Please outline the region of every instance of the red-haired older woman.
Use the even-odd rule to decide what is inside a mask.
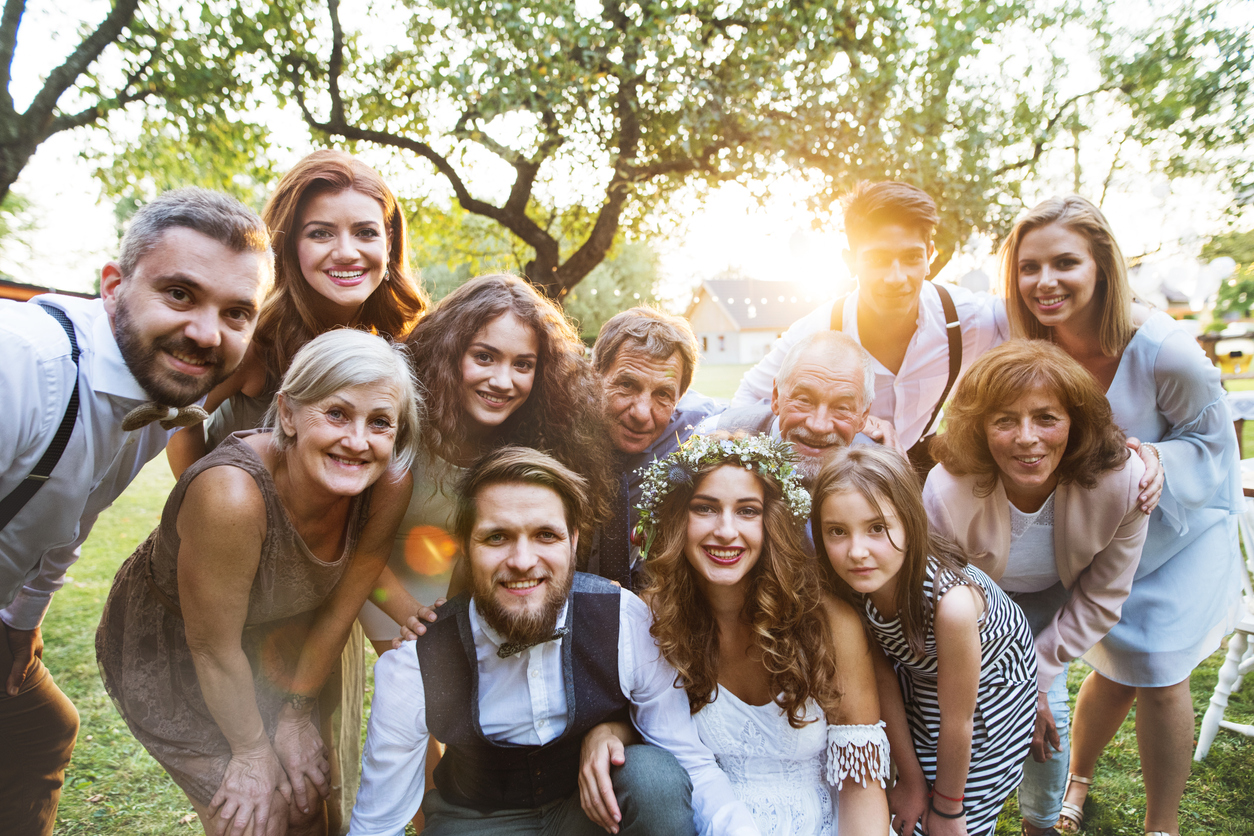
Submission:
[[[1052,341],[1093,375],[1109,400],[1116,423],[1160,457],[1165,477],[1161,501],[1151,517],[1142,559],[1120,621],[1084,658],[1093,668],[1077,697],[1068,804],[1060,830],[1077,831],[1097,758],[1135,702],[1146,799],[1145,827],[1149,834],[1178,834],[1178,813],[1191,762],[1194,722],[1189,680],[1192,669],[1218,647],[1222,637],[1235,626],[1241,610],[1236,516],[1242,509],[1237,443],[1219,373],[1188,332],[1164,313],[1155,313],[1134,301],[1125,263],[1107,218],[1092,203],[1075,195],[1046,199],[1018,222],[1001,249],[1007,311],[1013,334]]]
[[[1115,625],[1133,582],[1149,522],[1137,501],[1144,464],[1126,448],[1123,432],[1112,422],[1110,406],[1091,375],[1059,348],[1040,341],[1012,340],[977,359],[960,382],[948,410],[947,429],[932,447],[940,464],[928,478],[923,496],[931,525],[955,542],[1025,610],[1035,638],[1039,689],[1036,731],[1019,796],[1025,834],[1048,833],[1059,818],[1066,784],[1068,737],[1066,670],[1070,661],[1085,653]]]
[[[205,428],[197,427],[177,433],[169,443],[168,456],[176,476],[232,432],[258,427],[294,354],[312,338],[335,327],[355,327],[402,341],[427,308],[427,299],[408,267],[406,222],[395,196],[377,172],[346,152],[324,148],[305,157],[284,176],[264,209],[263,219],[270,231],[275,258],[275,283],[260,312],[256,335],[236,373],[209,394],[205,406],[213,413]]]

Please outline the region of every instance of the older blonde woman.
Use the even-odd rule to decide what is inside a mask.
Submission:
[[[322,833],[329,766],[315,711],[316,696],[343,647],[354,619],[382,569],[410,495],[408,468],[416,449],[418,411],[414,384],[404,350],[362,331],[338,330],[314,338],[294,357],[270,411],[275,430],[237,433],[186,470],[167,501],[160,525],[122,566],[111,589],[97,634],[97,653],[105,685],[132,732],[189,797],[208,834]]]

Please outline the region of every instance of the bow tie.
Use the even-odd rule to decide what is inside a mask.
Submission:
[[[209,414],[201,407],[195,404],[179,408],[163,406],[152,402],[147,402],[131,410],[123,419],[122,426],[123,431],[133,431],[159,421],[162,428],[169,430],[178,427],[186,427],[195,425],[207,419]]]
[[[517,643],[507,642],[499,646],[497,653],[499,658],[506,658],[529,649],[540,644],[561,639],[568,636],[570,629],[567,625],[556,629],[551,635],[531,642],[521,642]]]

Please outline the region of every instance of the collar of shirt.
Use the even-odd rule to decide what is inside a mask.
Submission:
[[[146,393],[131,373],[122,356],[110,323],[108,316],[102,311],[92,324],[94,350],[91,356],[93,385],[96,390],[111,396],[141,402],[151,400],[151,396]]]
[[[79,337],[81,353],[80,364],[86,364],[93,391],[115,397],[141,402],[151,399],[131,374],[120,352],[109,317],[101,299],[84,300],[60,295],[38,296],[38,301],[57,307],[68,315],[78,331],[87,338]]]
[[[876,360],[875,364],[876,392],[871,405],[871,414],[893,424],[902,444],[908,448],[920,439],[948,377],[948,339],[943,311],[938,293],[931,281],[925,281],[921,287],[915,328],[899,370],[895,375]],[[856,288],[846,299],[842,323],[843,332],[860,343],[857,320],[857,292]]]

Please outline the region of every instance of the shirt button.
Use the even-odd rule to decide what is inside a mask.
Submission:
[[[533,679],[539,677],[540,673],[537,669],[532,669],[529,674]]]

